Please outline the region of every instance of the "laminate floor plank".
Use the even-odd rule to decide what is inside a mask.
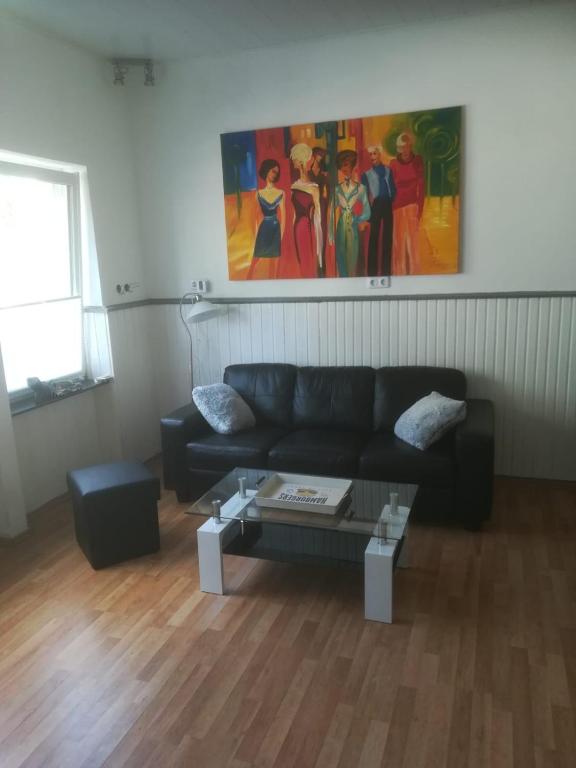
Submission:
[[[74,542],[70,502],[62,498],[31,516],[31,531],[14,542],[0,542],[0,768],[429,768],[572,768],[576,751],[576,484],[497,478],[493,520],[478,535],[450,527],[414,526],[410,538],[410,567],[395,573],[395,624],[385,625],[363,620],[362,572],[227,557],[225,597],[200,593],[195,531],[200,521],[184,515],[173,494],[165,492],[159,505],[162,545],[160,553],[94,572]]]

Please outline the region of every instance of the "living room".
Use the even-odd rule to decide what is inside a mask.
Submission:
[[[0,176],[10,164],[78,178],[82,313],[90,386],[49,395],[12,384],[9,348],[20,343],[9,320],[0,329],[0,565],[1,645],[0,765],[216,765],[392,765],[570,765],[576,744],[574,627],[576,458],[576,227],[570,171],[576,168],[574,77],[576,73],[576,10],[573,3],[521,2],[357,3],[289,4],[290,8],[246,1],[103,4],[0,0]],[[73,470],[114,462],[141,462],[161,477],[161,419],[191,402],[191,387],[222,383],[226,366],[259,363],[370,368],[432,366],[465,372],[467,398],[492,403],[495,485],[490,515],[477,532],[457,523],[415,522],[408,566],[394,576],[394,622],[365,621],[361,572],[229,557],[225,593],[213,596],[200,588],[195,518],[169,487],[161,491],[159,553],[94,571],[76,544],[66,477]],[[461,107],[458,262],[443,273],[403,274],[382,270],[383,286],[370,287],[368,275],[295,279],[231,279],[228,201],[223,206],[223,135],[298,125]],[[34,321],[26,339],[60,355],[57,325]],[[185,322],[197,293],[219,311],[203,323]],[[22,294],[20,282],[0,292]],[[38,270],[33,261],[14,275]]]

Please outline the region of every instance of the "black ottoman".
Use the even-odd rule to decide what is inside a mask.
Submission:
[[[70,471],[67,475],[67,481],[72,497],[76,538],[80,547],[95,570],[129,559],[158,551],[160,546],[157,503],[160,497],[160,481],[141,463],[134,460],[101,465]]]

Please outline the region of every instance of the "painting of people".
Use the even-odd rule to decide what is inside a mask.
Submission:
[[[404,113],[221,134],[221,139],[229,276],[231,280],[330,278],[447,274],[459,271],[460,167],[462,107],[451,107]]]

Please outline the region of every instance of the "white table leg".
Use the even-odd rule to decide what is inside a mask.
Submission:
[[[239,522],[230,515],[239,514],[251,501],[256,491],[249,490],[245,499],[241,498],[238,493],[222,506],[222,511],[227,516],[220,519],[210,518],[197,530],[197,537],[199,564],[200,586],[201,591],[224,595],[224,580],[223,557],[222,551],[224,538],[227,533],[231,533],[230,528]]]
[[[218,521],[210,517],[197,531],[200,584],[201,591],[224,595],[224,583],[222,543],[224,531],[234,520],[224,520]]]
[[[364,561],[365,569],[365,582],[364,586],[365,598],[365,618],[369,620],[392,623],[394,554],[397,542],[393,541],[387,543],[383,540],[376,537],[372,537],[365,551]]]

